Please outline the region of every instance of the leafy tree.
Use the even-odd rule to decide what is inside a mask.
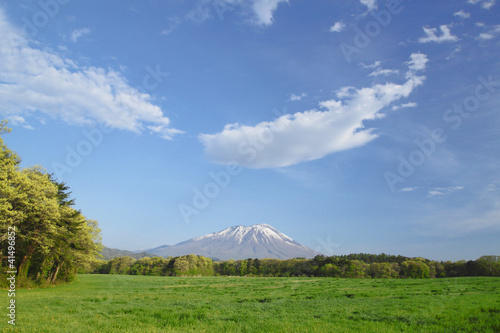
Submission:
[[[130,274],[130,269],[135,262],[137,260],[131,257],[124,256],[126,257],[120,257],[110,260],[110,265],[109,274]]]
[[[53,284],[57,279],[68,280],[75,276],[78,268],[91,264],[100,248],[100,236],[96,221],[88,220],[78,211],[72,208],[74,200],[70,199],[67,184],[59,183],[41,167],[32,167],[21,170],[19,166],[20,160],[16,153],[8,149],[0,136],[0,245],[2,249],[2,267],[6,267],[4,261],[8,243],[6,236],[9,228],[16,228],[16,266],[18,273],[18,280],[22,285],[30,280],[45,281]],[[6,126],[6,121],[1,121],[0,126],[0,135],[10,131]]]
[[[436,261],[432,261],[427,264],[430,270],[429,275],[430,278],[442,278],[446,276],[445,270],[443,264],[440,262]]]
[[[373,278],[392,278],[392,271],[391,264],[386,262],[381,262],[383,263],[372,263],[367,270],[367,274]]]
[[[367,273],[368,266],[369,265],[364,262],[359,260],[352,260],[348,262],[348,264],[343,267],[342,277],[349,278],[364,278],[368,277]]]
[[[402,277],[411,278],[428,278],[429,276],[430,271],[428,266],[424,263],[420,261],[412,260],[408,260],[401,263],[401,275]]]

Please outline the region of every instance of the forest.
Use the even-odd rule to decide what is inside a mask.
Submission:
[[[19,286],[44,285],[70,281],[75,277],[78,271],[89,266],[101,249],[101,239],[97,221],[86,218],[81,212],[73,207],[75,203],[66,184],[57,180],[40,166],[20,168],[21,159],[16,153],[8,148],[0,136],[0,246],[2,253],[0,276],[0,283],[5,284],[7,280],[3,276],[8,271],[17,271],[16,281]],[[3,120],[0,124],[0,135],[11,132]]]
[[[483,256],[477,260],[452,262],[433,261],[422,258],[413,258],[382,254],[377,255],[360,253],[340,256],[332,256],[328,257],[320,255],[312,259],[299,258],[286,260],[272,259],[259,259],[231,260],[213,263],[212,259],[191,254],[185,256],[164,258],[160,257],[148,257],[137,259],[128,256],[115,258],[107,261],[97,260],[93,263],[92,268],[84,273],[140,275],[163,276],[248,276],[271,277],[325,277],[348,278],[436,278],[474,276],[500,276],[500,256]]]

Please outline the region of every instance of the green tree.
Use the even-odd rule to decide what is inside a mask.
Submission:
[[[359,260],[350,260],[343,268],[343,273],[342,277],[351,278],[364,278],[368,277],[367,273],[368,266],[369,265],[364,262]]]
[[[393,278],[391,264],[386,262],[381,262],[383,263],[372,263],[367,270],[368,275],[372,277],[373,278]]]
[[[110,260],[110,267],[109,274],[130,274],[130,270],[135,261],[137,260],[131,257],[126,256],[124,257],[120,257]]]
[[[421,261],[412,260],[408,260],[401,263],[401,276],[407,278],[429,278],[430,270],[428,266],[423,262]]]
[[[53,284],[59,277],[68,280],[75,276],[78,268],[90,264],[95,258],[97,253],[100,249],[100,231],[97,226],[97,222],[85,218],[82,214],[71,207],[74,202],[69,196],[68,187],[63,183],[57,183],[42,167],[33,167],[20,170],[20,159],[16,153],[8,149],[0,136],[0,245],[2,249],[2,267],[6,267],[4,262],[5,252],[8,247],[6,236],[9,228],[16,228],[16,266],[18,273],[18,281],[22,284],[30,280],[46,281]],[[0,134],[8,133],[6,122],[2,121],[0,125]]]

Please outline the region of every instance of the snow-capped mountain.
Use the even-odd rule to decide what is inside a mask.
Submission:
[[[167,245],[148,250],[147,252],[166,257],[169,256],[177,256],[191,254],[201,255],[222,260],[256,258],[262,259],[267,258],[287,259],[299,257],[311,258],[320,253],[318,253],[295,241],[286,235],[280,232],[271,226],[266,224],[259,224],[248,227],[242,226],[236,226],[225,229],[224,230],[188,240],[171,246]]]

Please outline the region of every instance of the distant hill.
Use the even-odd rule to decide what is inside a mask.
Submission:
[[[173,256],[173,257],[191,254],[200,255],[218,260],[239,259],[255,258],[262,259],[266,258],[287,259],[300,257],[307,258],[311,258],[319,254],[319,253],[301,244],[267,224],[259,224],[248,227],[242,226],[236,226],[228,228],[224,230],[188,240],[174,245],[165,245],[147,250],[150,252],[160,256]]]
[[[108,260],[119,257],[123,257],[128,256],[133,258],[138,259],[145,257],[154,257],[158,255],[156,255],[151,253],[145,252],[136,253],[131,251],[115,249],[104,247],[100,254],[102,254],[104,258],[102,259]]]

